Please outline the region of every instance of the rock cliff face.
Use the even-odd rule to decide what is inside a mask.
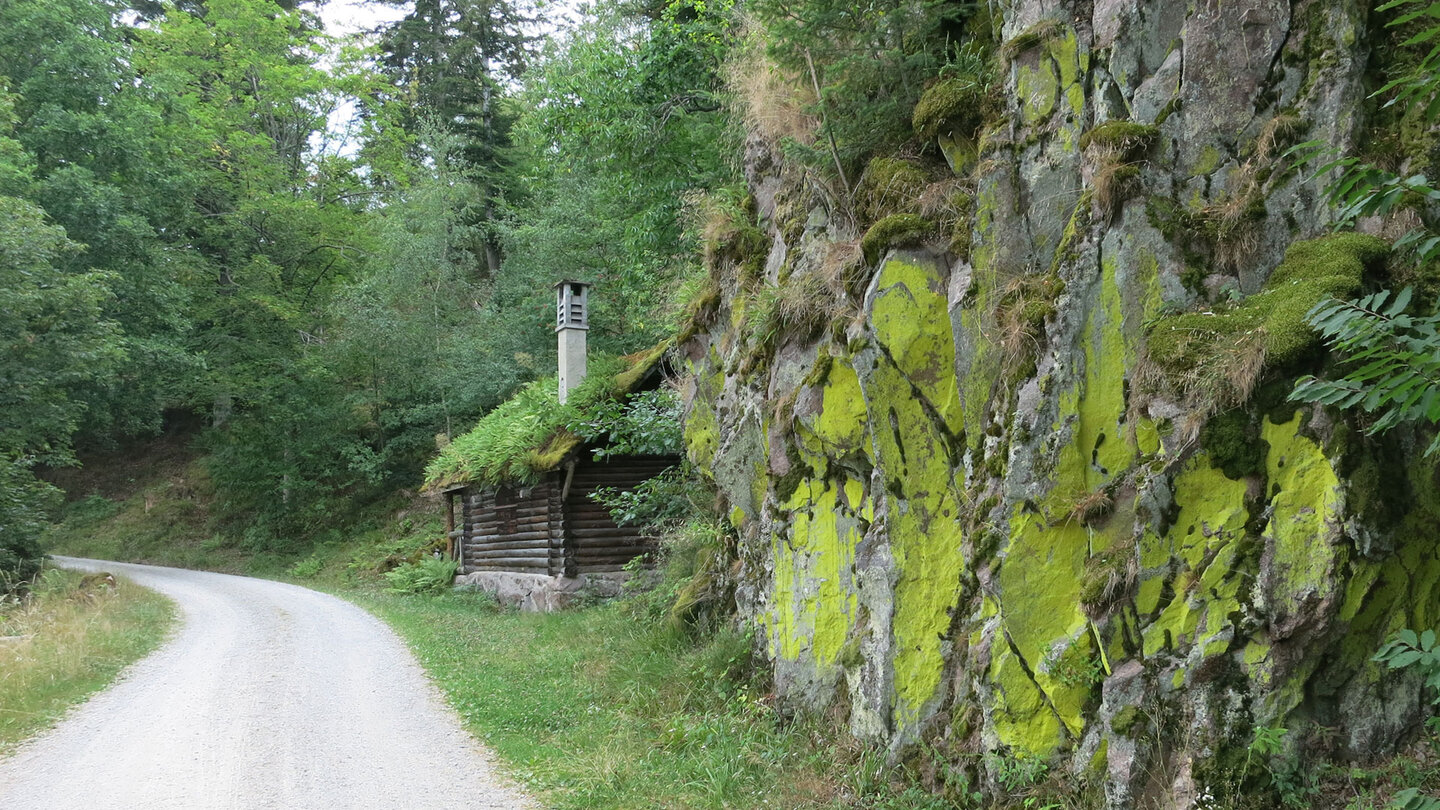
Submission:
[[[1002,41],[1001,109],[977,124],[970,109],[930,113],[949,173],[925,177],[924,161],[873,162],[856,194],[883,181],[892,214],[840,202],[757,136],[747,145],[746,168],[760,234],[716,261],[716,291],[701,304],[686,350],[694,373],[686,434],[691,458],[717,481],[741,538],[737,571],[741,611],[760,627],[782,698],[804,707],[846,706],[853,731],[906,752],[914,742],[994,790],[1046,771],[1102,789],[1110,806],[1189,805],[1199,793],[1238,779],[1255,727],[1284,727],[1290,757],[1364,757],[1394,749],[1420,717],[1419,682],[1383,672],[1367,659],[1396,628],[1440,625],[1440,480],[1406,435],[1375,442],[1336,413],[1285,403],[1296,375],[1321,369],[1326,358],[1302,318],[1315,301],[1383,281],[1387,245],[1373,236],[1330,236],[1319,188],[1282,153],[1311,138],[1351,151],[1365,134],[1366,71],[1377,36],[1359,2],[1016,0],[999,3],[994,23]],[[922,198],[941,192],[960,213],[954,228],[927,223]]]

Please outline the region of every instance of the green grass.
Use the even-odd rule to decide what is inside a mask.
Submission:
[[[0,604],[0,755],[9,751],[20,741],[53,724],[72,706],[111,683],[123,668],[155,649],[165,637],[174,619],[173,604],[161,595],[117,578],[113,585],[82,574],[51,568],[44,571],[27,599]]]
[[[501,610],[485,597],[461,593],[428,598],[352,592],[345,594],[389,622],[406,640],[473,733],[496,751],[515,774],[553,808],[665,808],[940,807],[927,796],[894,788],[874,753],[848,744],[823,720],[784,721],[751,668],[750,639],[724,630],[702,643],[692,641],[620,602],[541,616]]]

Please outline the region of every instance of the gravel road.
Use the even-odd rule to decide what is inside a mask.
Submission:
[[[293,585],[213,573],[57,557],[64,567],[117,573],[175,599],[184,620],[173,640],[129,670],[118,684],[91,699],[52,730],[0,762],[0,808],[247,808],[530,808],[532,803],[498,777],[486,754],[466,732],[400,640],[382,622],[343,600]]]

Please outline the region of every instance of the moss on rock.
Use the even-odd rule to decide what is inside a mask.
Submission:
[[[923,140],[932,140],[943,134],[955,132],[969,139],[982,122],[986,96],[986,89],[972,78],[950,78],[941,80],[927,89],[915,106],[912,117],[912,125],[917,136]]]
[[[1296,362],[1321,343],[1318,334],[1306,323],[1306,313],[1324,298],[1350,296],[1359,290],[1365,270],[1388,255],[1389,245],[1379,238],[1352,233],[1323,237],[1293,244],[1261,292],[1229,308],[1170,316],[1155,323],[1146,337],[1148,359],[1168,378],[1198,396],[1213,396],[1218,403],[1238,404],[1262,367],[1282,367]]]
[[[915,246],[934,233],[934,224],[929,220],[916,214],[892,214],[881,219],[868,229],[861,240],[862,253],[866,262],[873,265],[881,259],[885,251],[893,247]]]
[[[1262,440],[1248,413],[1241,409],[1232,409],[1209,420],[1201,431],[1200,441],[1215,466],[1231,479],[1238,479],[1263,472],[1265,456],[1269,446]]]
[[[1114,153],[1123,161],[1128,162],[1138,160],[1153,147],[1158,139],[1159,127],[1122,120],[1113,120],[1098,125],[1082,135],[1080,141],[1080,147],[1087,150],[1093,148]]]
[[[870,160],[855,189],[855,202],[862,216],[868,221],[878,221],[896,213],[914,213],[914,207],[928,181],[924,171],[915,164],[901,159],[881,156]]]

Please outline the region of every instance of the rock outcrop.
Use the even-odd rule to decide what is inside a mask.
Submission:
[[[925,111],[953,174],[924,179],[963,209],[953,233],[895,220],[860,243],[867,218],[825,192],[757,136],[747,144],[746,170],[762,234],[751,257],[723,257],[685,348],[693,371],[686,439],[692,459],[717,482],[741,538],[736,582],[742,613],[760,626],[781,697],[803,707],[845,706],[854,732],[903,752],[918,742],[994,790],[1023,768],[1092,784],[1117,809],[1149,799],[1184,807],[1206,786],[1236,780],[1255,728],[1281,726],[1292,757],[1364,757],[1391,750],[1417,727],[1420,685],[1368,661],[1391,631],[1440,625],[1440,479],[1408,435],[1372,440],[1335,412],[1285,402],[1295,378],[1326,361],[1303,316],[1322,297],[1354,293],[1383,274],[1387,245],[1373,236],[1326,235],[1329,213],[1318,186],[1284,151],[1304,139],[1351,150],[1365,131],[1366,69],[1376,34],[1358,2],[1019,0],[1002,3],[1003,110],[980,124]],[[772,317],[787,288],[815,313],[811,319]]]

